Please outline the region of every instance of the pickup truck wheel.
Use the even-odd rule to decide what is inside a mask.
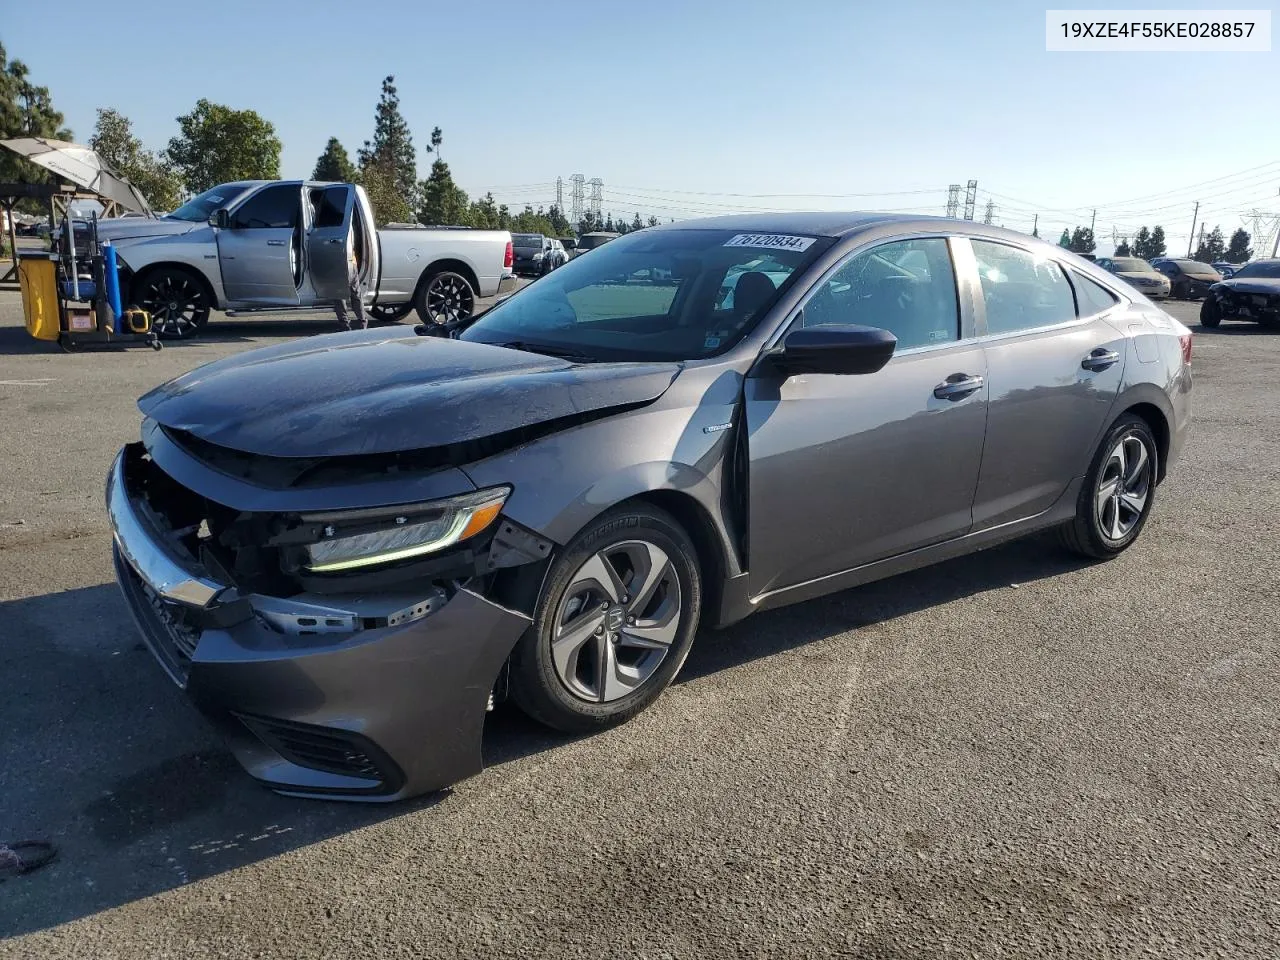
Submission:
[[[395,323],[403,319],[413,308],[412,303],[401,303],[397,304],[380,304],[370,307],[368,311],[373,320],[384,323]]]
[[[149,313],[153,330],[163,339],[185,339],[198,335],[208,321],[211,303],[203,284],[192,272],[176,267],[161,267],[143,274],[134,284],[134,299],[138,306]]]
[[[415,300],[415,307],[423,323],[441,326],[452,326],[471,317],[475,307],[475,294],[466,278],[454,271],[443,270],[428,274],[421,285]]]

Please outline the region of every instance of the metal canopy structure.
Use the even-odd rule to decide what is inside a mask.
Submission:
[[[133,184],[110,168],[94,150],[83,145],[49,138],[26,137],[0,141],[1,145],[49,171],[98,199],[104,206],[104,216],[114,216],[123,211],[140,213],[148,217],[154,216],[147,200]]]

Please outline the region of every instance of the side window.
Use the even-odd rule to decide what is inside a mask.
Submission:
[[[860,324],[889,330],[898,338],[898,349],[909,349],[959,340],[959,311],[954,272],[946,238],[928,238],[890,242],[857,254],[828,278],[805,305],[801,321],[805,327],[826,324]]]
[[[252,196],[231,214],[229,227],[233,229],[292,228],[297,226],[300,209],[301,193],[297,185],[282,185],[266,187]]]
[[[1118,298],[1108,290],[1087,277],[1073,271],[1070,277],[1075,288],[1078,312],[1079,316],[1086,317],[1095,315],[1110,309],[1119,302]]]
[[[1054,260],[1038,257],[1018,247],[975,239],[971,243],[977,262],[986,309],[987,329],[990,335],[1010,333],[1053,325],[1072,320],[1077,316],[1074,294],[1063,270]]]
[[[315,212],[314,227],[318,228],[333,227],[340,227],[344,224],[346,202],[351,188],[344,187],[331,187],[320,190],[312,191],[315,199]]]

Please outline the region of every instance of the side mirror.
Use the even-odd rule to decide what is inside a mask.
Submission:
[[[848,324],[821,324],[794,330],[784,338],[781,350],[771,355],[776,368],[788,375],[808,373],[847,375],[871,374],[881,370],[893,355],[898,339],[890,332],[880,328]]]
[[[217,210],[209,219],[209,224],[220,229],[227,229],[229,224],[229,215],[227,209],[223,208]]]

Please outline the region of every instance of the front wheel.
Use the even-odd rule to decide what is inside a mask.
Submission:
[[[413,304],[407,302],[395,304],[376,304],[368,308],[368,313],[373,320],[383,323],[395,323],[403,319],[413,308]]]
[[[429,273],[420,285],[414,305],[423,323],[444,327],[452,327],[472,317],[475,306],[475,293],[466,278],[456,272],[442,270]]]
[[[1078,498],[1075,518],[1060,529],[1063,544],[1070,550],[1090,558],[1104,560],[1117,556],[1135,542],[1149,517],[1155,498],[1158,457],[1158,449],[1149,425],[1135,414],[1126,414],[1118,420],[1105,437],[1096,454]]]
[[[190,271],[177,267],[162,267],[143,273],[134,286],[134,302],[150,315],[152,328],[162,339],[186,339],[196,337],[208,322],[211,303],[203,283]]]
[[[1214,298],[1210,297],[1204,301],[1200,314],[1200,323],[1203,327],[1210,328],[1215,328],[1219,326],[1222,319],[1221,306]]]
[[[652,703],[673,680],[690,652],[698,622],[702,593],[696,553],[688,535],[670,515],[644,504],[611,510],[576,536],[550,567],[532,624],[514,650],[511,662],[511,697],[524,712],[548,726],[566,732],[588,732],[623,723]]]

